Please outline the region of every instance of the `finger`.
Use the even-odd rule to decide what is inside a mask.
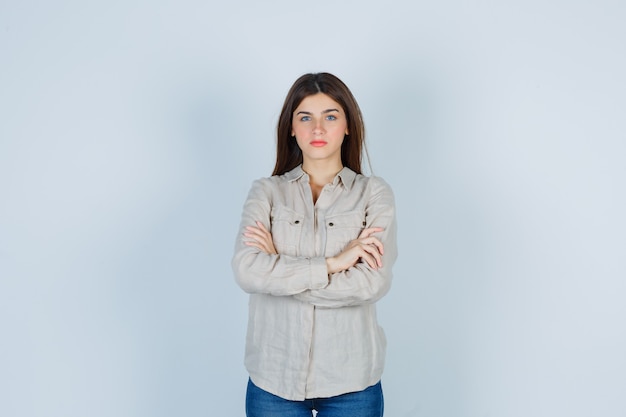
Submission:
[[[365,245],[363,248],[364,251],[375,260],[375,264],[374,268],[377,268],[382,267],[382,257],[377,247],[373,245]]]
[[[261,221],[256,221],[257,226],[263,231],[269,234],[270,233],[263,223],[259,222]]]
[[[263,235],[252,232],[246,232],[242,235],[249,239],[253,239],[260,242],[264,241],[268,240],[266,239],[268,238]]]
[[[248,234],[261,237],[265,239],[268,239],[270,235],[269,233],[258,228],[253,226],[247,226],[246,229]]]
[[[364,250],[361,257],[361,260],[365,263],[371,268],[373,269],[377,269],[378,265],[377,261],[371,254]]]
[[[267,237],[266,236],[258,235],[251,233],[244,233],[244,237],[251,240],[256,242],[266,247],[269,247],[269,241]]]
[[[263,238],[269,242],[273,242],[273,238],[271,233],[261,224],[261,229],[257,229],[258,232]]]
[[[265,231],[259,227],[255,226],[245,226],[246,230],[252,231],[259,234],[264,234],[267,232]]]
[[[378,228],[366,228],[362,230],[358,238],[365,238],[370,236],[371,234],[376,232],[376,229],[380,229]]]
[[[261,244],[255,241],[244,241],[244,244],[248,246],[254,247],[264,252],[266,252]]]
[[[373,245],[377,248],[380,253],[380,254],[384,254],[384,246],[381,241],[377,238],[373,237],[368,237],[370,238],[361,239],[361,242],[369,245]]]
[[[377,269],[378,262],[372,254],[378,251],[375,248],[365,244],[359,244],[350,251],[353,255],[354,259],[351,264],[352,266],[357,262],[362,262],[366,264],[373,269]]]
[[[372,227],[374,228],[369,228],[363,229],[359,235],[359,238],[365,238],[370,236],[374,233],[376,233],[384,231],[384,229],[380,227]]]
[[[267,254],[276,254],[276,252],[273,248],[262,242],[254,241],[244,241],[244,244],[248,246],[254,247],[258,249]]]
[[[248,233],[252,234],[256,234],[260,235],[262,232],[259,228],[252,226],[246,226],[245,229],[247,232]]]
[[[254,242],[259,245],[266,246],[267,246],[267,242],[263,238],[256,236],[244,236],[247,238],[243,240],[247,242]]]

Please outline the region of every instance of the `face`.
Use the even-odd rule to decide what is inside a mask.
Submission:
[[[313,162],[322,161],[332,162],[341,164],[341,148],[344,136],[348,134],[347,119],[341,105],[322,92],[306,97],[295,110],[292,117],[292,132],[303,155],[303,164],[306,165]]]

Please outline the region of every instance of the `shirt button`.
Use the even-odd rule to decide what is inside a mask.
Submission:
[[[330,227],[333,227],[334,225],[333,221],[332,223],[331,221],[329,224]]]
[[[298,224],[301,222],[299,220],[294,220],[296,221],[293,223]]]
[[[365,228],[366,225],[366,222],[364,221],[363,220],[362,224]]]

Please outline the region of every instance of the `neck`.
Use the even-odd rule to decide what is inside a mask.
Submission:
[[[302,168],[309,176],[311,184],[324,185],[333,181],[334,177],[344,168],[340,161],[304,161],[302,167]]]

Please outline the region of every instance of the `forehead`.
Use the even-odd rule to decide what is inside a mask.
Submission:
[[[336,109],[339,111],[344,111],[341,105],[329,96],[323,93],[317,93],[317,94],[306,96],[300,103],[294,111],[295,112],[299,111],[304,110],[312,112],[319,112],[324,111],[330,109]]]

